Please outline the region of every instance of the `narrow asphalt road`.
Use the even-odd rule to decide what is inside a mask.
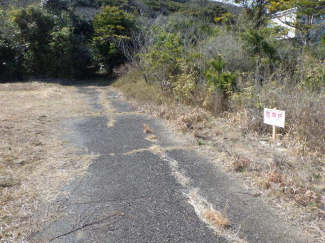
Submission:
[[[231,178],[212,163],[187,146],[186,141],[176,138],[162,122],[142,115],[122,99],[118,93],[108,88],[105,98],[114,112],[109,115],[66,121],[63,125],[72,132],[67,135],[74,145],[85,147],[89,153],[98,155],[89,168],[85,178],[79,178],[65,188],[65,194],[49,207],[62,216],[33,236],[31,242],[150,242],[235,242],[241,239],[245,242],[277,243],[310,242],[307,236],[279,219],[260,199],[247,194],[241,194],[237,192],[247,192],[240,181]],[[78,91],[87,95],[95,110],[99,112],[107,109],[100,101],[100,94],[95,87],[81,87]],[[206,212],[222,211],[226,208],[231,225],[222,229],[208,218]],[[143,124],[148,124],[157,139],[150,140],[143,130]]]

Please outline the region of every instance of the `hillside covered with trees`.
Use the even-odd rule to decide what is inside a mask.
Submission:
[[[0,15],[0,80],[7,82],[13,80],[25,80],[31,77],[83,78],[96,73],[111,75],[123,71],[124,76],[130,86],[143,86],[158,87],[163,97],[179,102],[202,107],[217,115],[227,111],[244,111],[246,128],[260,133],[266,130],[260,117],[263,107],[275,107],[288,111],[288,126],[281,133],[291,135],[303,144],[303,151],[307,149],[317,153],[324,153],[325,135],[324,67],[325,51],[324,23],[302,22],[302,18],[312,19],[323,18],[325,10],[325,1],[298,1],[288,0],[250,1],[238,0],[240,7],[203,0],[73,0],[11,1],[2,1]],[[296,7],[298,11],[297,20],[294,24],[301,34],[295,39],[281,39],[288,29],[277,26],[269,27],[271,13]],[[317,42],[310,37],[314,33],[320,33]]]
[[[6,123],[10,118],[13,124],[23,118],[26,124],[35,119],[40,122],[30,124],[46,124],[51,114],[66,119],[66,113],[83,113],[83,96],[80,91],[63,85],[59,88],[47,86],[52,95],[49,99],[46,93],[30,93],[28,99],[17,91],[14,103],[8,101],[12,94],[6,83],[18,82],[22,86],[33,80],[45,80],[46,85],[53,81],[69,80],[69,84],[89,83],[98,77],[106,83],[101,89],[100,97],[109,97],[106,86],[114,76],[114,87],[118,87],[128,98],[135,99],[146,112],[155,107],[155,116],[173,121],[180,131],[191,135],[196,147],[206,144],[211,146],[203,152],[219,151],[217,165],[234,173],[240,173],[252,188],[267,192],[265,197],[277,203],[282,200],[286,206],[279,206],[290,215],[289,220],[303,224],[319,242],[324,242],[325,222],[324,202],[325,198],[325,44],[325,0],[235,0],[237,6],[208,0],[2,0],[0,4],[0,82],[3,87],[2,107],[7,108],[2,118]],[[272,127],[264,124],[263,117],[264,108],[276,109],[285,111],[285,128],[278,128],[278,142],[268,141]],[[43,125],[25,125],[18,129],[21,133],[27,129],[29,139],[36,135],[43,137]],[[9,136],[2,136],[25,144],[25,138],[11,136],[13,126],[2,123],[0,128],[7,129]],[[21,149],[10,146],[5,151],[17,150],[18,164],[26,163],[20,157]],[[29,105],[35,99],[42,107],[42,112],[38,112]],[[254,158],[259,163],[253,163],[251,146],[257,151]],[[104,112],[112,108],[101,100]],[[105,115],[115,117],[120,111],[111,111]],[[289,21],[283,20],[281,13],[289,13]],[[144,133],[154,136],[144,123]],[[43,143],[36,142],[28,146],[33,149]],[[56,113],[48,107],[48,103],[54,103]],[[12,107],[20,108],[10,117]],[[263,160],[265,149],[270,159]],[[44,151],[50,148],[50,144],[44,144]],[[25,103],[22,108],[15,104]],[[27,149],[29,157],[33,153]],[[8,161],[1,164],[7,167]],[[260,194],[247,194],[254,197]],[[288,32],[294,32],[293,38]],[[25,112],[32,112],[26,117]]]

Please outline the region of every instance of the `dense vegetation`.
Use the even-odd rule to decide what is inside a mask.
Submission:
[[[141,1],[121,0],[75,0],[71,1],[61,0],[31,0],[27,1],[4,1],[0,10],[0,22],[4,24],[0,25],[0,79],[5,81],[25,78],[32,75],[37,75],[72,78],[85,76],[87,72],[100,69],[109,74],[115,67],[126,61],[125,57],[116,44],[121,41],[125,42],[130,39],[131,32],[138,28],[136,18],[144,17],[150,19],[163,15],[174,13],[186,13],[192,16],[203,16],[210,22],[227,11],[215,4],[194,4],[187,1],[157,1],[145,0]],[[94,12],[98,14],[94,18]],[[103,10],[100,14],[100,8]]]
[[[314,24],[310,21],[325,14],[324,1],[286,0],[252,1],[238,0],[242,8],[227,6],[204,0],[76,0],[72,1],[58,0],[44,0],[42,1],[26,1],[28,7],[20,8],[21,4],[3,4],[0,14],[0,80],[5,81],[23,79],[32,76],[58,77],[73,78],[84,77],[93,72],[111,74],[118,66],[128,67],[126,75],[129,84],[135,92],[139,86],[157,87],[162,96],[174,101],[202,107],[218,115],[226,111],[240,112],[243,123],[247,129],[262,132],[266,129],[261,120],[263,107],[276,107],[287,111],[287,127],[281,132],[291,135],[303,144],[303,151],[325,152],[325,122],[324,69],[325,51],[324,24]],[[298,21],[290,24],[301,32],[297,38],[290,40],[279,38],[286,34],[287,29],[268,25],[271,12],[296,7],[298,11]],[[304,17],[307,21],[300,21]]]

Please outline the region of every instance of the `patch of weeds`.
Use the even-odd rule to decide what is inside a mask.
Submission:
[[[321,174],[319,173],[313,173],[312,176],[313,180],[317,180],[321,179]]]
[[[266,189],[268,189],[275,185],[280,185],[278,186],[282,187],[287,184],[287,175],[278,173],[278,171],[276,167],[273,170],[265,174],[264,179],[265,184],[264,185]]]
[[[209,209],[204,212],[204,216],[208,222],[209,222],[215,227],[223,227],[230,226],[231,224],[230,220],[228,219],[227,215],[223,214],[218,211]]]
[[[200,139],[199,141],[198,139],[197,144],[200,146],[204,145],[204,144]]]
[[[288,160],[281,156],[277,156],[275,153],[274,156],[273,160],[276,167],[277,168],[278,168],[282,170],[288,169],[288,170],[292,168],[293,166],[292,162]]]
[[[232,170],[233,170],[239,173],[242,172],[246,171],[250,165],[251,164],[251,160],[244,156],[236,155],[235,154],[234,160],[232,164]]]
[[[209,114],[202,109],[201,109],[197,107],[193,109],[192,109],[189,111],[185,113],[186,112],[179,113],[181,114],[177,119],[177,125],[179,130],[183,132],[194,131],[198,129],[200,125],[201,124],[205,122],[208,118]]]
[[[143,124],[143,132],[146,134],[152,134],[152,132],[148,124]]]
[[[304,207],[311,206],[319,206],[321,201],[320,199],[321,197],[316,192],[301,184],[294,183],[294,182],[287,174],[283,174],[279,173],[276,167],[264,175],[263,180],[265,188],[272,190],[283,195],[288,199],[295,201],[299,205]]]

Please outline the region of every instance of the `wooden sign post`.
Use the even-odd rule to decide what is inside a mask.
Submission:
[[[273,126],[273,130],[272,135],[273,140],[276,140],[276,135],[277,127],[275,126]]]
[[[277,127],[281,127],[284,128],[285,124],[285,111],[284,111],[273,109],[264,108],[264,123],[274,126],[273,127],[272,137],[275,141],[276,139],[276,135]]]

